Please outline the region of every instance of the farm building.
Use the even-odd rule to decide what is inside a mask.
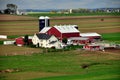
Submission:
[[[83,49],[93,51],[101,50],[105,49],[101,46],[96,44],[88,44],[86,45],[85,46],[84,44]]]
[[[0,35],[0,39],[7,39],[7,35]]]
[[[10,45],[15,43],[15,41],[4,41],[3,44],[6,45]]]
[[[50,27],[45,27],[38,33],[47,33],[48,30],[52,28]]]
[[[42,16],[40,17],[39,18],[39,31],[40,31],[45,27],[46,27],[50,26],[49,17],[47,15],[46,17]]]
[[[75,37],[79,37],[80,32],[77,28],[76,30],[76,25],[63,25],[57,26],[57,25],[51,28],[47,31],[47,34],[56,36],[59,40],[61,40],[65,38]]]
[[[56,37],[60,40],[62,40],[64,38],[77,37],[79,37],[80,30],[79,32],[78,27],[77,25],[61,25],[57,26],[57,25],[52,27],[48,27],[50,26],[50,18],[46,16],[47,17],[42,16],[40,17],[39,18],[39,33],[46,33],[50,35],[54,35]]]
[[[104,46],[104,48],[116,48],[116,44],[115,43],[107,42],[96,42],[98,43],[94,43],[101,46]]]
[[[32,39],[33,44],[37,46],[38,47],[50,48],[54,47],[58,49],[61,48],[61,44],[58,40],[54,35],[44,34],[39,34],[41,33],[37,34],[34,34],[33,38]]]
[[[90,42],[93,42],[101,40],[101,35],[97,33],[80,33],[80,37],[89,38]]]
[[[15,41],[15,42],[17,46],[21,46],[25,45],[24,37],[18,37],[20,38],[16,38]],[[32,43],[32,39],[30,38],[28,38],[28,44],[31,44]]]
[[[17,46],[22,46],[26,43],[24,43],[24,38],[20,37],[18,38],[16,38],[15,41]]]
[[[92,43],[97,41],[100,40],[101,40],[101,35],[100,35],[97,33],[80,33],[79,29],[78,31],[78,26],[76,25],[56,25],[52,27],[48,27],[50,26],[50,19],[49,21],[50,18],[49,17],[45,17],[41,16],[40,18],[39,16],[39,34],[53,35],[59,40],[62,42],[63,39],[67,39],[67,44],[69,45],[73,44],[74,45],[84,45],[88,43]],[[40,45],[41,43],[40,43],[39,46],[42,46]],[[35,43],[36,45],[38,44],[36,43]],[[45,44],[47,43],[42,43],[44,44]],[[43,46],[46,47],[48,46]]]
[[[89,43],[89,38],[77,37],[71,37],[67,39],[67,44],[69,45],[73,44],[74,45],[83,45]]]

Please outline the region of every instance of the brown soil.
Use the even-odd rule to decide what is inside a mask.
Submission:
[[[42,49],[38,48],[34,48],[24,47],[20,47],[12,45],[0,45],[0,56],[3,55],[7,55],[5,56],[10,55],[29,55],[35,53],[41,53],[42,51]]]
[[[27,80],[37,78],[50,77],[54,76],[58,76],[69,75],[64,73],[59,73],[45,72],[21,72],[17,73],[14,73],[16,74],[12,73],[6,74],[7,73],[3,74],[0,73],[0,75],[5,76],[7,76],[6,80]]]
[[[120,32],[120,23],[119,25],[120,20],[120,16],[71,16],[67,17],[53,17],[49,18],[51,19],[50,25],[52,26],[57,25],[63,24],[61,25],[68,24],[66,25],[73,24],[78,25],[80,32],[92,32],[103,33],[107,33]],[[0,15],[0,34],[5,35],[20,35],[31,34],[31,35],[38,32],[38,19],[33,17],[23,16],[7,15]],[[104,21],[101,21],[102,18],[104,18]]]
[[[110,49],[105,49],[105,52],[117,53],[120,55],[120,49],[112,48]]]
[[[9,15],[4,14],[0,15],[0,21],[4,21],[15,20],[36,20],[36,18],[32,17],[22,16],[10,15]]]
[[[120,16],[69,16],[65,17],[53,17],[50,19],[64,19],[62,20],[67,19],[89,19],[93,18],[91,19],[98,18],[120,18]]]

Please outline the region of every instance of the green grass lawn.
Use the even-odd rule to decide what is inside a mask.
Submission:
[[[118,43],[120,44],[120,32],[116,32],[118,33],[109,33],[101,34],[103,39],[109,41],[113,42]]]
[[[120,74],[119,76],[120,72],[116,70],[117,71],[113,70],[108,70],[110,71],[106,70],[100,70],[102,69],[98,70],[94,72],[85,71],[87,72],[82,74],[77,75],[79,74],[75,75],[63,76],[52,77],[42,78],[31,79],[34,80],[119,80],[120,78]]]
[[[37,80],[74,80],[95,80],[104,79],[102,80],[111,79],[119,79],[119,74],[120,74],[119,70],[120,64],[120,59],[118,55],[109,54],[105,54],[100,52],[93,52],[80,50],[73,50],[69,51],[57,52],[38,54],[29,55],[23,56],[25,55],[17,56],[0,56],[0,70],[11,69],[18,69],[21,71],[19,72],[7,73],[1,74],[0,72],[0,78],[4,80],[4,79],[9,80],[13,80],[14,77],[14,80],[19,80],[18,77],[19,79],[18,75],[19,76],[22,76],[18,73],[24,73],[24,72],[28,73],[24,75],[25,77],[22,77],[22,80],[30,79]],[[51,77],[47,77],[47,75],[43,77],[39,76],[38,77],[34,77],[34,74],[28,77],[26,77],[31,72],[36,72],[36,76],[39,72],[51,73],[58,74],[65,74],[64,76],[62,75],[56,75],[59,77],[52,77],[53,75]],[[84,64],[85,65],[89,65],[88,68],[83,69],[81,66]],[[14,76],[17,75],[17,76],[17,77]]]

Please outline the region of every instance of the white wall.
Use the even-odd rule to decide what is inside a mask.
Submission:
[[[14,44],[15,41],[4,41],[3,44],[6,45]]]
[[[32,39],[33,44],[36,45],[37,45],[39,39],[38,38],[36,35],[37,34],[35,34]]]
[[[60,47],[61,44],[55,36],[51,36],[51,38],[47,40],[43,39],[38,39],[38,38],[35,34],[32,39],[33,44],[36,45],[39,43],[40,48],[41,47],[50,48],[53,46],[57,48],[61,48]],[[48,44],[52,41],[57,41],[57,42],[53,44]]]
[[[7,35],[0,35],[0,38],[5,39],[7,39]]]

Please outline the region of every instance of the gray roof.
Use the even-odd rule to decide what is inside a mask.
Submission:
[[[100,34],[93,32],[89,33],[80,33],[80,36],[84,37],[95,36],[102,36]]]
[[[88,40],[90,38],[78,37],[72,37],[68,38],[68,40]]]
[[[52,35],[44,34],[36,34],[36,36],[40,39],[46,39],[46,40],[50,38]]]

